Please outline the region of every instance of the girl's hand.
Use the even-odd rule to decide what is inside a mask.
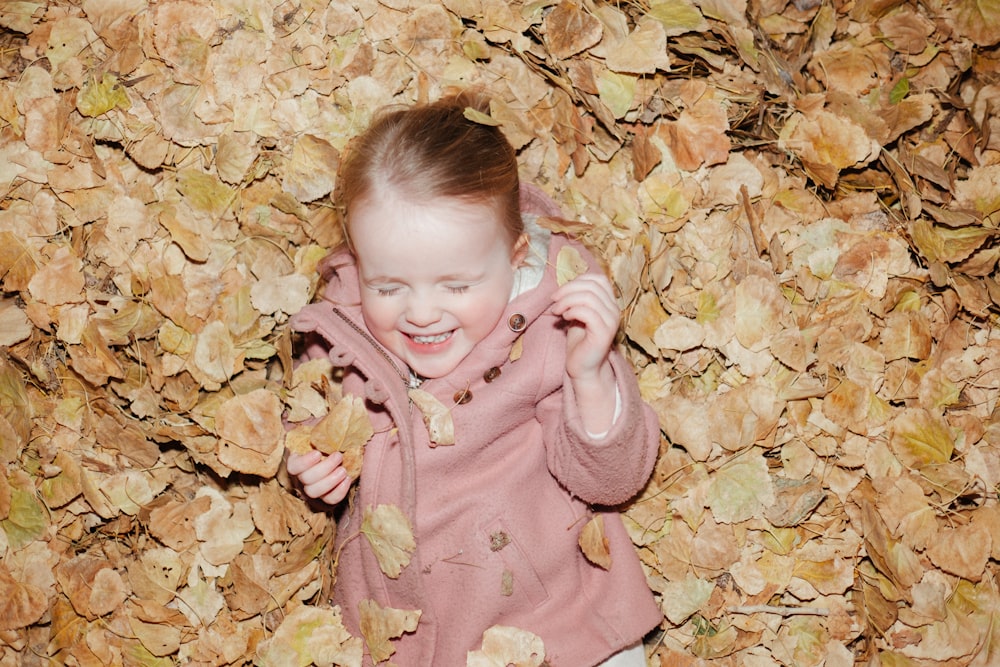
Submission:
[[[337,451],[325,457],[321,452],[313,450],[304,454],[290,454],[286,462],[287,471],[298,479],[304,492],[308,497],[321,500],[331,505],[339,503],[346,497],[352,482],[342,464],[343,456]]]
[[[614,420],[616,381],[609,357],[619,325],[620,311],[609,280],[601,274],[583,274],[559,288],[554,294],[553,312],[568,322],[566,361],[566,368],[585,427],[589,433],[607,433]]]
[[[590,273],[581,275],[559,288],[553,295],[554,303],[553,312],[568,321],[570,325],[567,340],[566,370],[571,378],[588,380],[597,377],[608,360],[608,356],[619,327],[620,311],[609,280],[603,275]]]

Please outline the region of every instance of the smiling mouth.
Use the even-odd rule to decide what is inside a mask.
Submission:
[[[413,335],[409,337],[416,343],[421,344],[433,344],[443,342],[451,336],[453,332],[449,331],[441,334],[433,335]]]

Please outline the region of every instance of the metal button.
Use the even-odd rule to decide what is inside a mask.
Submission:
[[[484,372],[483,379],[488,383],[492,382],[500,376],[502,371],[499,367],[492,367]]]
[[[458,405],[462,405],[467,403],[472,400],[472,392],[467,389],[456,391],[453,397],[454,402]]]
[[[514,332],[520,332],[524,330],[526,325],[526,319],[522,314],[516,313],[509,318],[508,323],[509,328]]]

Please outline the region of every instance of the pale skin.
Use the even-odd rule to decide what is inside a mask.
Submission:
[[[422,377],[440,377],[454,368],[489,331],[502,314],[515,272],[526,251],[526,236],[512,244],[504,232],[499,217],[483,205],[443,197],[418,205],[384,196],[371,198],[371,205],[355,207],[350,227],[362,284],[362,307],[370,328],[377,339],[408,362]],[[614,420],[616,383],[609,357],[619,324],[620,312],[609,280],[601,274],[584,274],[558,288],[553,295],[552,312],[567,321],[566,373],[588,433],[606,433]],[[312,452],[287,457],[286,470],[298,479],[306,495],[333,505],[344,500],[352,483],[342,465],[342,455]],[[413,351],[413,337],[448,335],[447,349],[440,353]],[[410,257],[428,257],[427,265],[386,276],[385,267],[413,267],[413,263],[400,261],[403,252]],[[494,304],[488,313],[482,312],[482,303]],[[447,267],[440,279],[435,272],[441,265]]]

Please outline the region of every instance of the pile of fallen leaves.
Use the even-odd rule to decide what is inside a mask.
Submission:
[[[490,114],[520,151],[524,174],[587,224],[585,237],[603,252],[625,304],[623,344],[667,435],[653,480],[625,517],[665,616],[646,646],[651,665],[995,665],[1000,663],[1000,334],[996,332],[1000,214],[1000,8],[977,0],[754,0],[639,0],[633,3],[363,0],[5,0],[0,9],[0,464],[0,664],[257,665],[356,664],[364,640],[373,654],[391,660],[392,638],[420,621],[410,611],[369,609],[364,639],[348,637],[326,599],[333,567],[331,522],[292,493],[279,465],[287,442],[281,419],[343,414],[306,438],[333,441],[354,427],[325,366],[294,366],[288,319],[315,294],[317,262],[340,237],[330,198],[341,150],[383,104],[428,100],[453,87],[485,85],[496,97]],[[539,664],[544,647],[512,629],[496,629],[469,664]],[[364,537],[393,542],[392,517],[372,516]]]

